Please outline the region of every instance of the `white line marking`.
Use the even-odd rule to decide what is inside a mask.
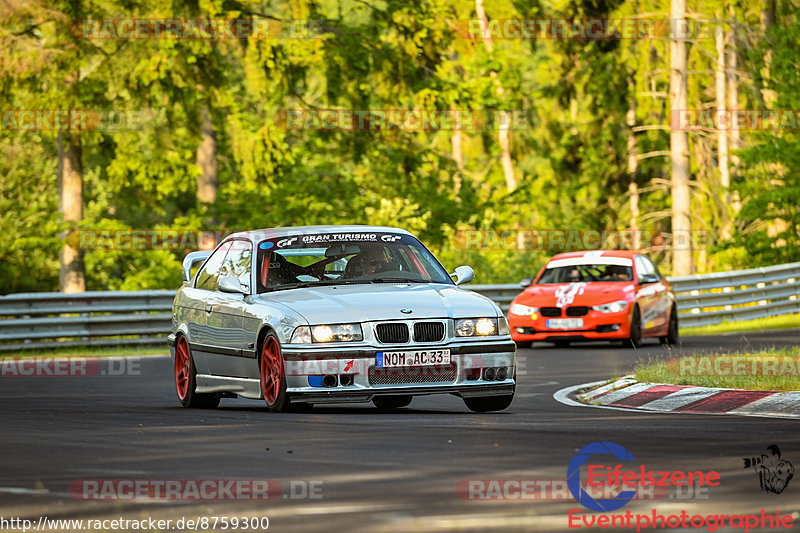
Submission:
[[[48,494],[50,490],[44,489],[32,489],[17,487],[0,487],[0,493],[20,495],[41,495]]]
[[[541,387],[551,385],[557,385],[560,383],[556,381],[548,381],[546,382],[520,385],[518,382],[517,387],[517,388],[521,389],[522,388],[530,388]]]

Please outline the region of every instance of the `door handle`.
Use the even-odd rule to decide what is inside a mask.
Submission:
[[[206,304],[205,309],[206,313],[210,313],[212,310],[212,306],[210,304]]]

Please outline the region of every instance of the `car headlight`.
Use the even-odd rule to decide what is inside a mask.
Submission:
[[[617,301],[592,307],[593,310],[599,311],[605,313],[616,313],[626,309],[629,302],[625,300]]]
[[[459,337],[480,336],[499,335],[498,328],[498,318],[477,318],[475,319],[462,319],[456,320],[455,327],[455,335]],[[506,323],[505,328],[509,329]]]
[[[512,303],[509,309],[510,314],[518,315],[523,316],[527,316],[532,314],[538,312],[538,308],[529,306],[522,304],[516,303]]]
[[[360,324],[335,324],[327,325],[303,326],[296,328],[292,336],[291,343],[303,344],[318,343],[341,342],[359,341],[363,340],[363,333]]]

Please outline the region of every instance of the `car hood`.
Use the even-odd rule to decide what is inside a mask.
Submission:
[[[516,298],[516,302],[535,307],[553,306],[558,307],[573,306],[588,306],[604,304],[623,299],[628,300],[633,298],[635,293],[635,287],[634,283],[616,282],[579,282],[574,283],[535,285],[528,288]]]
[[[478,293],[442,284],[375,284],[371,285],[348,285],[313,287],[272,292],[258,296],[265,303],[279,303],[292,309],[304,317],[311,324],[358,322],[401,319],[495,317],[501,314],[494,302]],[[400,309],[410,309],[412,313],[402,313]]]

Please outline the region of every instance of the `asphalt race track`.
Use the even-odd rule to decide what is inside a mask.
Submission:
[[[520,350],[517,395],[509,410],[492,414],[472,414],[456,396],[433,396],[415,399],[409,408],[387,413],[366,405],[319,407],[308,413],[271,414],[260,402],[224,398],[219,409],[210,411],[182,409],[175,396],[169,358],[144,358],[121,376],[0,378],[2,459],[0,470],[0,516],[32,519],[146,517],[178,519],[208,516],[267,516],[273,531],[427,532],[452,530],[523,531],[567,531],[569,510],[592,514],[571,498],[482,501],[463,500],[455,492],[461,480],[565,480],[567,465],[577,450],[594,441],[609,441],[622,445],[650,470],[719,470],[722,483],[699,494],[671,494],[659,501],[634,501],[617,512],[707,513],[778,512],[800,518],[800,471],[781,494],[762,492],[755,470],[743,468],[742,457],[760,456],[771,443],[779,444],[785,458],[800,467],[800,421],[730,416],[654,414],[565,406],[552,399],[553,392],[571,385],[607,378],[630,371],[637,360],[670,355],[651,339],[639,351],[603,344],[556,348],[546,345]],[[69,486],[78,479],[277,479],[284,491],[273,501],[203,501],[177,502],[83,501],[70,496]],[[678,352],[689,354],[797,344],[800,330],[685,339]]]

